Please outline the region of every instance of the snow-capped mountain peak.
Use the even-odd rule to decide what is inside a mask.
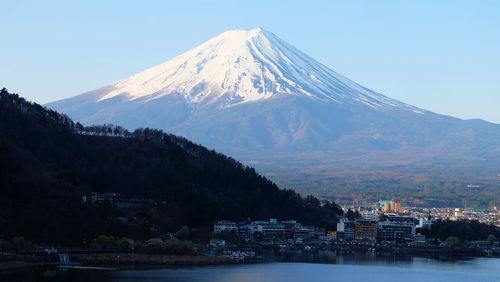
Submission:
[[[221,106],[230,106],[242,103],[266,99],[279,95],[299,95],[330,102],[356,104],[361,103],[374,108],[400,106],[407,108],[409,106],[376,93],[357,84],[316,61],[282,40],[272,33],[260,28],[250,29],[230,30],[215,37],[195,48],[164,63],[108,86],[109,91],[97,98],[97,102],[118,96],[123,96],[130,100],[141,98],[152,100],[168,95],[181,94],[189,104],[208,103],[219,101]]]
[[[500,162],[500,126],[476,120],[465,121],[423,110],[386,97],[356,83],[328,68],[282,40],[272,33],[259,28],[250,30],[230,30],[215,37],[195,48],[164,63],[112,84],[74,97],[50,103],[48,107],[67,114],[74,120],[86,125],[101,124],[116,124],[131,130],[143,127],[155,128],[186,137],[195,142],[245,161],[270,175],[287,183],[325,188],[342,176],[363,183],[361,176],[378,177],[384,167],[391,169],[390,178],[402,172],[400,179],[409,179],[406,170],[415,167],[415,179],[423,180],[422,173],[434,171],[451,171],[447,176],[457,173],[455,163],[470,167],[472,162],[481,161],[484,165],[480,171],[489,171]],[[443,164],[440,169],[433,166],[438,163]],[[478,169],[474,168],[472,173],[477,174]]]

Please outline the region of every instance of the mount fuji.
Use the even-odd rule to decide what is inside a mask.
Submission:
[[[463,120],[430,112],[384,96],[354,82],[313,59],[268,31],[257,28],[250,30],[232,30],[224,32],[195,48],[164,63],[104,87],[71,98],[49,103],[48,107],[67,114],[73,119],[86,125],[112,123],[131,129],[142,127],[158,128],[185,137],[209,147],[234,156],[254,166],[278,180],[306,174],[320,175],[330,171],[349,171],[354,174],[371,169],[389,168],[392,172],[402,167],[412,167],[426,175],[436,167],[455,169],[457,164],[473,167],[498,168],[500,163],[500,126],[480,120]],[[320,181],[318,187],[328,183]]]

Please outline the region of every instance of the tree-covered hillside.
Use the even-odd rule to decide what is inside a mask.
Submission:
[[[141,237],[153,236],[169,231],[176,231],[182,224],[207,230],[218,219],[266,219],[272,217],[280,219],[296,219],[306,223],[332,228],[341,210],[333,203],[322,204],[314,197],[303,198],[291,190],[283,190],[264,177],[233,159],[179,137],[150,129],[139,129],[131,133],[116,126],[98,126],[85,128],[63,115],[26,100],[2,88],[0,95],[0,235],[4,237],[23,236],[32,241],[75,245],[87,242],[101,234]],[[151,200],[149,205],[138,209],[134,215],[142,220],[132,223],[116,220],[125,217],[122,210],[111,204],[104,203],[92,205],[82,202],[82,196],[92,193],[119,193],[121,198]]]

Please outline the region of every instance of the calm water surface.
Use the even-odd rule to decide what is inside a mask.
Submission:
[[[365,260],[361,259],[353,260],[342,257],[340,261],[337,255],[334,262],[325,263],[289,262],[271,262],[259,264],[228,265],[224,266],[192,267],[140,270],[100,271],[45,269],[32,269],[14,272],[0,273],[0,281],[54,282],[79,281],[127,282],[150,281],[280,281],[381,281],[409,281],[441,282],[456,281],[500,281],[500,259],[481,258],[455,261],[445,261],[421,258],[411,258],[403,261],[382,259]]]

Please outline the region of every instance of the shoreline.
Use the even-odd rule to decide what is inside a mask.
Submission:
[[[185,265],[183,266],[198,265],[216,265],[231,264],[234,262],[233,257],[228,255],[210,256],[194,255],[196,256],[184,255],[174,255],[152,254],[141,254],[119,253],[108,253],[104,254],[83,254],[70,256],[76,262],[85,265],[95,265],[138,266],[144,265],[159,266],[178,266]]]
[[[7,271],[17,270],[27,268],[33,268],[42,267],[55,266],[59,265],[59,263],[51,262],[29,262],[18,261],[14,262],[0,263],[0,272]]]
[[[189,266],[222,265],[233,264],[234,260],[232,256],[226,255],[210,256],[194,255],[196,256],[182,255],[143,254],[119,253],[101,253],[99,254],[74,254],[70,255],[71,261],[76,265],[64,265],[48,258],[45,262],[39,258],[34,261],[30,261],[31,258],[23,257],[13,257],[13,260],[6,262],[0,262],[0,273],[5,272],[26,269],[44,267],[60,267],[76,268],[76,266],[82,267],[90,266],[94,267],[107,266],[112,266],[120,268],[148,267]]]
[[[201,266],[237,264],[242,262],[236,262],[233,256],[229,255],[206,256],[202,255],[179,255],[157,254],[109,253],[88,253],[84,254],[70,254],[71,262],[83,267],[100,267],[104,266],[109,267],[116,267],[117,269],[142,268],[152,268],[178,266]],[[247,262],[242,263],[262,263],[275,261],[277,255],[282,255],[286,253],[298,255],[323,251],[340,252],[339,255],[347,253],[356,254],[362,254],[385,255],[389,254],[413,257],[422,257],[435,259],[439,260],[444,257],[460,259],[488,257],[484,253],[477,249],[451,248],[429,247],[374,247],[367,245],[336,245],[338,246],[327,248],[315,248],[310,251],[304,251],[299,249],[293,250],[288,250],[273,248],[262,248],[264,260]],[[62,264],[53,260],[42,261],[40,257],[33,260],[25,256],[20,256],[11,261],[0,263],[0,272],[29,268],[56,266],[62,266]],[[497,256],[489,256],[493,258],[500,258]]]

